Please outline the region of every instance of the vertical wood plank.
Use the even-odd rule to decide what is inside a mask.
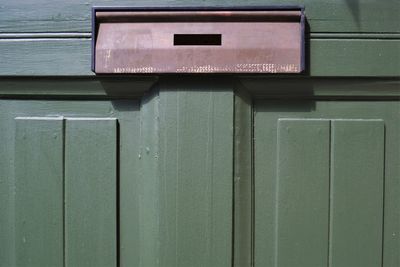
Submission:
[[[62,118],[46,118],[22,117],[16,119],[15,154],[15,248],[17,266],[43,266],[54,267],[63,266],[63,122]]]
[[[209,240],[210,246],[210,254],[211,258],[206,262],[205,266],[225,267],[232,267],[233,251],[232,237],[233,233],[233,176],[234,178],[233,153],[233,127],[234,117],[233,113],[234,99],[234,95],[231,89],[226,89],[215,92],[209,92],[207,97],[210,102],[210,108],[205,114],[211,114],[208,131],[207,152],[208,166],[210,174],[209,179],[210,183],[207,189],[210,191],[209,221],[211,225]],[[190,153],[190,138],[187,144],[186,153]],[[190,160],[182,163],[189,166]],[[191,172],[189,168],[188,174]]]
[[[275,256],[275,252],[276,242],[275,238],[276,208],[275,201],[276,203],[277,159],[276,155],[277,147],[277,126],[278,118],[272,116],[274,111],[264,112],[264,105],[260,105],[258,101],[254,102],[254,216],[254,266],[258,267],[267,266],[272,266],[276,267]],[[274,106],[274,102],[268,102],[267,106]]]
[[[66,267],[100,266],[109,267],[116,266],[117,258],[116,192],[117,172],[117,125],[115,119],[66,119],[65,138],[65,234],[66,242],[65,247]]]
[[[160,245],[161,247],[160,236],[160,199],[159,146],[159,118],[160,114],[159,109],[159,105],[160,99],[157,91],[146,94],[142,99],[140,109],[140,135],[139,133],[140,149],[135,156],[139,158],[140,163],[137,176],[137,189],[134,191],[137,195],[137,203],[135,207],[137,210],[136,219],[137,231],[135,234],[135,246],[131,252],[133,261],[128,266],[135,264],[140,267],[153,266],[162,266],[160,258]],[[172,244],[167,245],[172,247]]]
[[[247,94],[244,90],[238,88],[235,95],[235,100],[234,121],[235,125],[234,146],[234,230],[234,239],[233,243],[234,249],[234,267],[252,266],[252,259],[253,247],[252,243],[253,219],[253,211],[252,195],[253,191],[252,166],[252,103],[251,96]]]
[[[15,184],[14,174],[15,164],[13,160],[15,157],[15,133],[16,129],[15,124],[15,118],[10,113],[9,109],[10,100],[0,99],[0,168],[0,250],[0,267],[11,267],[15,266]]]
[[[138,238],[141,232],[141,228],[137,221],[139,214],[139,197],[142,192],[138,186],[138,182],[140,178],[139,161],[140,135],[139,118],[140,120],[139,104],[139,100],[114,100],[113,105],[118,112],[119,154],[119,207],[119,246],[120,250],[119,257],[119,267],[139,266],[139,253]]]
[[[357,267],[377,267],[382,265],[383,197],[384,175],[384,123],[380,120],[333,120],[332,125],[332,150],[331,205],[330,234],[331,238],[330,247],[330,267],[350,266]]]
[[[177,164],[176,206],[178,266],[211,266],[216,267],[231,266],[232,204],[232,187],[233,177],[232,154],[233,150],[232,129],[233,94],[228,92],[181,92],[178,99],[179,105],[178,115]]]
[[[280,119],[278,123],[278,155],[277,176],[276,223],[275,227],[276,241],[275,254],[277,267],[293,267],[327,266],[328,238],[328,226],[329,166],[329,138],[330,124],[328,120]]]
[[[215,87],[219,85],[199,82],[199,87],[203,86],[204,90],[176,91],[164,90],[160,91],[160,112],[161,116],[160,133],[160,164],[161,186],[160,195],[162,200],[160,204],[161,210],[161,266],[202,266],[219,267],[232,265],[232,223],[233,153],[233,92],[226,90],[208,91],[211,86]]]

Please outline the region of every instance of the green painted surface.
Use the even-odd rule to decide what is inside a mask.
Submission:
[[[380,120],[334,120],[332,124],[331,193],[330,237],[330,266],[334,267],[347,266],[382,266],[383,199],[384,183],[384,158],[385,144],[384,121]]]
[[[329,120],[300,120],[280,119],[277,126],[277,165],[275,213],[275,251],[270,251],[275,254],[275,267],[293,267],[327,266],[328,242],[327,244],[329,180],[329,139],[330,125]]]
[[[206,78],[213,82],[230,84],[234,88],[239,88],[248,94],[248,105],[251,105],[251,98],[297,98],[326,97],[343,98],[398,99],[400,95],[400,78],[357,78],[351,77],[343,78],[312,78],[298,77],[244,76],[240,77],[222,76]],[[152,86],[156,86],[157,81],[164,82],[164,77],[159,78],[150,76],[120,77],[83,77],[79,78],[57,77],[27,77],[23,78],[17,77],[0,78],[0,98],[24,98],[28,96],[34,98],[71,99],[134,99],[141,98],[146,91],[150,90]]]
[[[346,39],[337,39],[333,38],[327,39],[311,39],[306,54],[307,67],[305,76],[342,76],[346,77],[357,76],[386,77],[400,76],[400,39],[382,40],[378,38],[366,39],[354,39],[350,37]],[[25,76],[33,75],[42,76],[94,76],[90,69],[91,61],[90,39],[73,39],[69,38],[39,39],[24,40],[10,39],[0,41],[0,76],[20,75]]]
[[[238,267],[243,266],[252,266],[253,244],[253,239],[252,235],[253,227],[252,221],[253,215],[253,205],[252,192],[253,188],[252,165],[252,100],[250,95],[241,86],[235,89],[234,110],[234,188],[234,211],[234,227],[233,240],[234,266]]]
[[[134,215],[136,218],[132,222],[132,226],[137,225],[138,231],[131,232],[128,230],[126,234],[129,235],[133,242],[131,247],[124,247],[130,255],[124,260],[127,267],[134,263],[137,266],[159,266],[160,260],[160,216],[160,205],[161,200],[159,194],[160,191],[158,166],[159,162],[158,118],[159,114],[159,99],[157,93],[155,93],[142,99],[140,109],[140,123],[139,121],[140,132],[138,138],[140,143],[136,153],[134,156],[139,158],[140,164],[136,174],[136,188],[134,192],[137,196],[137,209]]]
[[[30,210],[21,200],[30,196],[13,197],[14,186],[24,168],[17,168],[25,160],[18,151],[24,151],[26,144],[19,142],[21,131],[12,127],[15,117],[29,117],[17,120],[23,129],[29,128],[31,132],[57,129],[62,132],[62,116],[66,118],[65,147],[66,185],[73,180],[69,179],[68,173],[85,178],[98,174],[86,184],[84,179],[75,179],[76,184],[69,199],[74,199],[75,216],[89,219],[87,223],[80,219],[71,236],[66,223],[66,246],[69,238],[76,238],[73,245],[74,255],[89,258],[100,253],[98,258],[107,257],[114,265],[117,260],[117,231],[106,231],[107,236],[114,242],[113,248],[101,254],[93,244],[87,254],[82,252],[92,240],[103,236],[96,233],[101,225],[112,225],[110,221],[99,219],[100,223],[90,223],[94,217],[114,215],[114,230],[117,226],[117,201],[119,201],[119,253],[121,266],[231,266],[248,266],[255,252],[255,266],[290,266],[297,262],[312,266],[314,262],[332,260],[332,266],[343,266],[333,259],[356,262],[368,251],[364,264],[383,261],[385,267],[399,265],[399,208],[400,148],[398,138],[400,134],[400,104],[390,93],[391,101],[324,101],[289,99],[281,101],[255,100],[255,179],[252,185],[252,153],[251,148],[252,100],[245,90],[268,84],[268,79],[262,77],[242,80],[244,86],[232,85],[223,77],[206,79],[191,77],[181,78],[178,82],[172,77],[161,79],[154,90],[141,99],[141,104],[136,100],[17,100],[5,99],[0,101],[0,137],[5,141],[1,147],[1,183],[9,186],[0,187],[2,217],[0,266],[15,266],[19,262],[29,261],[29,257],[17,257],[24,251],[18,240],[25,231],[19,216]],[[352,177],[354,189],[341,185],[340,196],[331,199],[331,209],[328,203],[330,194],[334,194],[335,182],[335,154],[325,153],[329,143],[331,153],[337,149],[334,140],[336,125],[346,128],[338,142],[345,142],[337,157],[354,168],[337,168],[346,171],[343,177]],[[384,90],[393,86],[389,80],[352,80],[333,83],[356,90],[364,84]],[[32,142],[31,153],[44,144],[50,151],[63,151],[63,144],[51,146],[49,141]],[[383,154],[385,158],[385,182],[375,174]],[[326,161],[330,158],[332,175],[322,179]],[[345,252],[335,249],[335,242],[345,242],[350,248]],[[107,185],[115,179],[119,167],[119,198],[115,199],[117,192],[116,184]],[[86,210],[85,205],[93,206],[102,200],[104,209]],[[321,235],[306,232],[320,232],[327,220],[327,213],[330,217],[332,230],[327,225]],[[350,231],[355,224],[344,212],[355,213],[354,220],[362,226]],[[104,157],[98,165],[87,168],[93,157]],[[350,148],[358,153],[346,158],[339,155]],[[292,82],[283,79],[270,81],[279,87]],[[323,78],[312,82],[324,89]],[[119,161],[116,154],[117,133],[119,137]],[[95,145],[105,140],[115,143],[104,146]],[[350,195],[355,202],[339,202]],[[41,160],[46,155],[40,153],[33,160]],[[23,183],[34,190],[36,184]],[[116,195],[100,195],[105,190]],[[68,201],[66,201],[66,218],[68,223]],[[360,172],[357,166],[369,166]],[[57,197],[55,191],[51,191],[49,197]],[[252,205],[252,189],[256,205]],[[300,87],[309,85],[306,79]],[[15,151],[14,143],[22,148]],[[73,155],[82,155],[84,161]],[[105,175],[114,177],[105,181]],[[36,137],[48,140],[45,135]],[[287,126],[293,130],[285,133]],[[39,179],[50,179],[49,175]],[[101,242],[94,242],[101,247]]]
[[[133,79],[130,77],[78,77],[71,78],[67,77],[23,77],[25,78],[15,77],[0,78],[0,97],[7,96],[16,97],[20,96],[33,95],[49,98],[64,98],[87,99],[132,99],[140,97],[157,81],[157,77],[151,76],[137,76]]]
[[[15,137],[14,127],[3,127],[12,123],[15,117],[65,117],[65,142],[53,148],[59,150],[64,158],[60,163],[65,169],[65,266],[97,265],[114,266],[117,260],[117,201],[119,201],[119,253],[121,266],[232,266],[233,198],[233,92],[223,83],[197,81],[195,86],[191,83],[194,79],[188,79],[179,85],[180,91],[170,90],[176,83],[166,80],[155,90],[143,98],[139,107],[137,100],[0,100],[1,138],[10,143]],[[10,183],[9,187],[1,188],[3,194],[1,209],[5,230],[1,229],[2,240],[0,266],[14,266],[15,256],[15,224],[13,212],[19,212],[30,207],[16,208],[12,194],[14,181],[14,158],[10,157],[11,164],[1,165],[5,183]],[[1,159],[8,160],[8,155],[15,150],[11,145],[0,152]],[[119,176],[119,192],[116,187],[117,167]],[[62,192],[52,192],[62,200]],[[119,159],[115,153],[119,140]],[[207,90],[212,85],[215,91]]]
[[[91,71],[91,60],[90,39],[62,39],[57,38],[53,39],[48,39],[6,40],[0,40],[0,75],[23,75],[27,76],[38,75],[47,76],[45,75],[66,76],[83,76],[94,75]]]
[[[159,266],[231,266],[232,252],[232,236],[233,224],[232,220],[233,154],[233,93],[225,90],[219,85],[206,82],[197,81],[196,85],[182,82],[177,85],[177,91],[171,91],[172,82],[163,84],[159,97],[159,118],[160,122],[158,130],[160,152],[159,175],[161,191],[157,192],[161,198],[162,217],[160,231],[161,244],[160,249],[160,261]],[[183,88],[192,88],[192,92],[186,92]],[[216,88],[214,92],[206,90],[210,87]]]
[[[117,111],[119,136],[119,161],[116,166],[119,166],[119,226],[119,252],[120,260],[119,262],[121,267],[135,266],[139,266],[140,254],[138,237],[142,230],[147,224],[142,225],[138,223],[139,210],[146,208],[139,205],[139,193],[143,193],[139,187],[140,177],[140,160],[138,155],[140,154],[140,120],[139,103],[131,100],[124,101],[115,101],[114,107]]]
[[[325,255],[328,251],[331,265],[336,267],[359,266],[380,266],[391,267],[400,265],[399,253],[400,241],[398,236],[400,221],[398,205],[399,201],[400,153],[400,143],[398,137],[400,133],[400,105],[398,101],[326,101],[308,100],[256,100],[255,105],[255,166],[255,266],[273,266],[280,263],[274,261],[274,251],[288,255],[297,255],[296,244],[307,243],[301,249],[312,249],[310,237],[324,239]],[[291,161],[291,149],[282,154],[281,146],[289,146],[289,139],[281,139],[282,122],[288,123],[299,119],[306,120],[298,127],[306,137],[291,141],[290,149],[304,146],[301,155]],[[303,235],[306,231],[300,228],[311,205],[318,205],[329,201],[329,205],[325,204],[325,211],[319,206],[321,213],[317,213],[318,209],[311,209],[315,212],[312,224],[325,220],[329,211],[329,224],[321,234]],[[318,147],[312,149],[315,154],[325,148],[327,153],[312,162],[315,163],[329,157],[331,174],[325,177],[325,181],[316,180],[314,168],[322,168],[321,164],[301,164],[308,160],[304,155],[313,145]],[[330,120],[332,124],[330,134],[326,134],[325,142],[330,143],[330,149],[326,150],[326,143],[318,145],[320,139],[311,137],[312,127],[306,127],[307,123],[306,119],[321,120]],[[280,214],[295,214],[297,205],[301,207],[301,215],[289,217],[283,234],[293,233],[289,237],[272,238],[285,224],[280,221]],[[293,191],[282,196],[277,188],[281,189],[282,161],[286,164],[283,169],[285,174],[293,170],[293,178],[282,184]],[[310,183],[307,191],[298,180],[308,171],[310,172],[305,181]],[[306,260],[322,255],[317,246]],[[304,192],[296,201],[292,201],[300,192]],[[296,242],[288,242],[288,238],[297,238]],[[288,246],[279,246],[287,241]],[[325,184],[329,183],[329,194]],[[284,261],[289,261],[291,257],[285,257]],[[321,266],[320,263],[308,266]],[[309,229],[317,230],[316,226]],[[325,194],[318,194],[325,190]],[[312,192],[319,192],[315,196]],[[285,207],[285,203],[292,204]],[[314,186],[318,191],[313,190]]]
[[[115,119],[96,119],[84,118],[74,119],[66,119],[65,128],[65,262],[67,267],[83,266],[101,266],[108,267],[117,266],[117,205],[116,201],[117,195],[116,187],[117,183],[117,132]]]
[[[85,265],[127,266],[253,266],[305,266],[400,266],[400,142],[400,85],[400,40],[399,1],[297,0],[289,4],[304,4],[310,33],[307,37],[307,71],[304,75],[282,76],[189,76],[185,77],[127,76],[95,77],[90,70],[90,9],[92,5],[261,5],[290,3],[273,1],[177,1],[89,0],[56,1],[40,0],[36,1],[3,1],[0,12],[0,99],[0,116],[0,266],[32,266],[35,260],[39,266]],[[56,174],[64,168],[66,191],[62,192],[62,176]],[[62,209],[62,193],[67,195],[65,215]],[[283,101],[261,100],[282,97]],[[47,248],[56,252],[44,255]],[[64,215],[64,223],[56,218]],[[60,252],[60,243],[67,249]],[[54,154],[49,162],[47,153]],[[32,217],[37,214],[55,215]]]
[[[352,77],[344,78],[307,78],[287,77],[283,78],[261,77],[249,77],[240,78],[240,81],[243,85],[251,94],[255,98],[273,98],[308,99],[313,97],[318,98],[329,98],[336,99],[340,98],[357,99],[364,99],[368,98],[374,100],[385,98],[399,99],[400,95],[400,78],[390,78],[386,79],[378,78],[356,78]]]
[[[309,69],[312,76],[391,76],[396,77],[400,76],[400,40],[355,40],[350,38],[342,40],[326,39],[310,40],[310,64]]]
[[[128,130],[139,134],[135,137],[120,139],[122,150],[125,146],[136,147],[136,151],[127,151],[121,155],[120,164],[127,167],[127,161],[131,162],[131,179],[121,180],[121,195],[120,199],[121,215],[120,219],[121,247],[121,266],[230,266],[232,255],[231,247],[232,223],[232,152],[233,92],[220,91],[219,86],[213,85],[217,92],[199,90],[212,85],[197,81],[197,86],[191,91],[171,91],[167,82],[159,85],[159,91],[153,91],[142,98],[136,129]],[[193,85],[179,84],[177,89]],[[130,187],[125,188],[122,183]]]
[[[0,137],[2,141],[0,153],[0,176],[1,180],[0,225],[0,266],[8,267],[13,266],[63,266],[63,200],[63,165],[67,166],[63,160],[64,154],[63,121],[61,117],[98,118],[104,119],[93,121],[101,124],[104,120],[109,123],[107,118],[118,118],[120,129],[120,137],[125,144],[120,150],[125,162],[120,167],[120,179],[125,182],[132,179],[132,175],[127,154],[131,155],[135,145],[133,141],[137,124],[133,125],[137,116],[138,100],[88,101],[10,100],[0,100]],[[87,151],[81,155],[88,157],[101,156],[101,152],[105,152],[102,146],[98,146],[96,140],[90,142],[92,138],[99,134],[88,126],[84,122],[81,131],[87,135],[70,139],[69,144],[78,151]],[[75,172],[89,172],[93,174],[107,168],[104,174],[111,172],[113,168],[107,169],[108,162],[96,165],[89,169],[81,168],[77,165],[91,162],[77,162],[74,158],[76,168]],[[87,216],[94,213],[109,212],[108,207],[110,198],[100,195],[99,199],[106,202],[101,209],[88,210]],[[112,191],[114,200],[113,210],[116,211],[116,179],[116,173],[112,172],[114,178],[106,181],[114,183]],[[96,246],[108,245],[101,242],[97,243],[90,240],[84,240],[83,244],[91,241],[90,255],[94,255]],[[114,240],[114,246],[106,253],[100,254],[99,259],[103,258],[110,252],[114,253],[113,262],[115,262],[116,244]],[[90,228],[93,234],[100,224],[92,221]],[[95,185],[101,174],[90,178],[89,182]],[[79,209],[89,204],[87,200],[85,203],[75,203],[75,207]],[[87,195],[97,196],[92,187],[88,189]],[[112,234],[116,239],[116,232],[104,231],[105,236]],[[113,218],[114,230],[116,227],[116,213]],[[85,194],[83,186],[78,188],[81,194]],[[114,157],[113,167],[116,172],[116,157]],[[110,122],[116,131],[115,120]],[[112,140],[116,145],[115,131]],[[84,233],[82,237],[87,237],[89,233]],[[103,226],[105,221],[99,219]],[[75,143],[81,138],[82,142]],[[82,248],[80,243],[77,249]],[[76,214],[82,211],[76,210]],[[83,223],[83,217],[79,222]],[[106,262],[106,266],[111,266]]]
[[[21,117],[16,119],[15,144],[15,262],[16,266],[30,266],[35,267],[46,266],[50,267],[63,266],[63,148],[63,118],[39,118]]]
[[[213,6],[261,5],[267,6],[272,5],[299,4],[304,5],[311,31],[316,32],[400,32],[400,24],[398,18],[400,11],[400,3],[396,0],[371,0],[367,1],[353,0],[336,0],[332,1],[310,0],[286,0],[282,1],[272,0],[206,0],[202,1],[188,0],[120,0],[116,1],[104,0],[72,0],[68,1],[58,0],[54,1],[46,0],[25,1],[18,0],[14,1],[3,1],[0,11],[0,32],[84,32],[90,32],[91,5],[102,6]]]

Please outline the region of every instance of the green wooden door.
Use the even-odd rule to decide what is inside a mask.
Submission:
[[[78,119],[42,117],[16,117],[15,146],[15,254],[17,266],[62,266],[64,253],[67,266],[116,266],[116,163],[116,122],[107,118],[85,119]]]
[[[2,166],[2,245],[2,266],[67,266],[117,266],[117,202],[118,136],[117,118],[110,116],[110,104],[106,102],[32,101],[1,101],[1,138],[5,144],[0,156],[6,164]],[[138,105],[133,101],[132,106]]]
[[[399,223],[398,215],[400,163],[400,128],[398,122],[400,118],[400,104],[395,101],[346,101],[300,100],[260,101],[255,102],[255,266],[330,266],[334,267],[383,266],[398,266],[398,243],[396,235]]]
[[[308,266],[352,267],[365,266],[400,267],[400,83],[400,25],[399,20],[400,0],[334,0],[330,1],[312,0],[203,0],[125,0],[23,1],[3,0],[0,9],[0,267],[51,266],[191,267]],[[137,75],[95,76],[91,71],[91,6],[98,5],[166,7],[187,6],[210,6],[273,5],[304,4],[307,24],[305,57],[307,64],[305,73],[293,76],[270,75],[238,76],[233,75],[141,76]]]
[[[0,266],[71,266],[230,266],[232,257],[232,175],[233,171],[232,156],[233,93],[219,88],[214,91],[202,91],[195,89],[190,93],[165,89],[143,97],[141,102],[134,100],[89,100],[83,101],[63,100],[0,100],[0,138],[3,142],[1,151],[0,224],[1,247]]]

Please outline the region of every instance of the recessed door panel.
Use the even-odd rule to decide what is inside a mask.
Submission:
[[[400,153],[399,104],[395,102],[378,102],[324,101],[301,100],[297,101],[256,101],[255,108],[255,230],[255,266],[330,266],[334,267],[361,266],[393,266],[394,261],[390,252],[399,247],[395,240],[400,220],[394,218],[399,197],[393,194],[393,185],[399,183],[400,172],[398,165]]]

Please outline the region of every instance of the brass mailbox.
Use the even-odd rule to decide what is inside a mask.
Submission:
[[[94,7],[93,12],[92,69],[97,74],[125,73],[129,74],[136,73],[299,73],[304,70],[304,13],[302,7],[267,7],[205,8],[104,8]]]

